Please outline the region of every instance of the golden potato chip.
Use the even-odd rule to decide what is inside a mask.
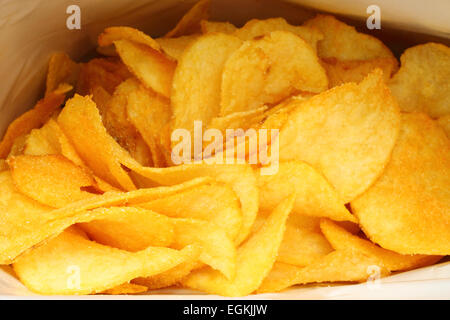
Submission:
[[[5,159],[0,159],[0,172],[2,172],[10,169],[9,168],[9,167]]]
[[[179,60],[187,47],[196,40],[198,39],[199,35],[191,35],[183,36],[175,38],[156,38],[155,40],[161,47],[163,52],[175,60]]]
[[[292,196],[280,203],[260,229],[238,248],[237,254],[236,275],[233,280],[228,280],[221,274],[216,271],[206,268],[200,270],[194,271],[182,281],[183,285],[193,289],[201,290],[208,293],[218,294],[225,296],[242,296],[250,294],[257,289],[272,267],[276,259],[278,250],[282,241],[286,221],[289,214],[292,209],[295,198]]]
[[[310,45],[315,52],[317,49],[317,45],[318,41],[322,40],[324,36],[318,29],[314,27],[298,26],[294,26],[288,23],[284,18],[279,17],[277,18],[272,18],[261,20],[257,19],[253,19],[247,22],[243,27],[239,29],[233,34],[243,40],[249,40],[266,35],[274,31],[287,31],[295,34],[301,38]]]
[[[223,132],[226,132],[226,129],[241,129],[245,130],[252,127],[257,124],[264,119],[265,115],[265,111],[267,111],[268,107],[264,106],[257,109],[247,111],[239,112],[232,113],[228,115],[220,117],[216,117],[212,119],[209,125],[209,128],[217,129]]]
[[[228,279],[233,279],[235,274],[236,262],[236,248],[233,242],[221,227],[206,221],[191,219],[172,218],[171,221],[174,227],[175,233],[173,248],[180,249],[191,244],[198,244],[201,248],[201,252],[199,257],[199,261],[203,262],[224,275]]]
[[[166,38],[173,38],[190,34],[195,33],[200,30],[200,22],[209,18],[209,11],[211,0],[200,0],[182,17],[174,28],[165,35]]]
[[[98,36],[97,42],[100,47],[107,47],[111,45],[118,40],[126,40],[145,45],[158,51],[161,49],[160,45],[152,38],[139,30],[130,27],[122,26],[115,26],[111,27],[105,28],[103,32]]]
[[[173,249],[157,247],[150,247],[144,250],[134,253],[102,245],[84,238],[75,232],[68,230],[57,237],[21,256],[14,264],[14,270],[21,281],[32,291],[43,294],[86,294],[102,292],[120,285],[138,277],[146,277],[164,272],[183,262],[190,256],[191,246],[179,251]]]
[[[113,295],[134,294],[140,293],[148,291],[148,289],[146,286],[142,286],[137,284],[129,283],[125,283],[123,284],[115,287],[101,292],[101,294]]]
[[[380,277],[388,275],[389,271],[374,257],[365,255],[359,251],[349,250],[338,250],[331,253],[305,267],[301,267],[277,262],[274,266],[257,291],[258,293],[277,292],[294,285],[313,283],[332,282],[362,282],[375,275]]]
[[[157,167],[161,167],[165,166],[164,148],[161,144],[161,137],[164,126],[169,123],[171,116],[171,109],[169,100],[154,93],[142,86],[138,86],[128,94],[127,98],[126,111],[127,118],[130,122],[138,131],[148,146],[151,152],[153,166]]]
[[[56,208],[62,207],[72,202],[90,197],[94,194],[85,190],[97,190],[96,182],[93,176],[85,169],[76,165],[66,158],[60,155],[31,156],[26,155],[11,158],[7,161],[11,170],[11,174],[15,185],[18,190],[25,195],[45,205]]]
[[[228,58],[241,44],[241,40],[233,36],[219,33],[211,33],[203,36],[199,38],[186,49],[178,63],[173,82],[171,101],[174,117],[173,129],[177,129],[181,128],[186,129],[193,134],[194,121],[202,121],[203,127],[207,127],[211,119],[218,115],[220,106],[220,90],[224,65]]]
[[[202,250],[198,246],[198,250],[191,250],[191,255],[187,257],[185,262],[181,263],[173,268],[160,274],[149,277],[143,278],[136,278],[131,282],[140,285],[145,286],[149,289],[158,289],[175,285],[177,284],[184,278],[195,268],[198,266],[198,259]]]
[[[169,247],[174,241],[175,235],[173,226],[169,218],[165,216],[149,210],[131,207],[110,207],[108,208],[100,208],[92,210],[99,214],[99,219],[86,223],[80,224],[80,228],[86,232],[90,239],[102,244],[128,251],[136,252],[151,246]]]
[[[435,118],[450,114],[450,48],[442,44],[434,43],[428,43],[409,48],[401,55],[401,68],[394,76],[390,82],[389,86],[393,94],[398,100],[402,111],[411,112],[424,112]]]
[[[204,34],[208,33],[217,32],[221,33],[230,34],[234,33],[237,29],[232,23],[228,22],[222,22],[214,21],[202,20],[200,23],[202,33]]]
[[[334,220],[341,221],[348,221],[357,222],[355,218],[345,207],[344,202],[333,188],[324,177],[319,174],[316,170],[304,162],[298,161],[280,162],[277,174],[271,175],[258,175],[258,182],[260,198],[259,207],[262,211],[272,211],[278,203],[292,193],[296,193],[296,200],[292,211],[292,215],[307,215],[317,217],[327,217]]]
[[[176,65],[176,62],[161,52],[143,44],[125,40],[115,40],[114,44],[119,55],[123,62],[136,77],[148,88],[166,97],[170,96],[172,81]]]
[[[93,171],[98,176],[114,186],[129,190],[135,189],[133,182],[117,160],[117,155],[113,146],[117,144],[111,136],[107,133],[95,104],[89,96],[83,97],[76,95],[73,98],[68,100],[63,110],[58,118],[58,123],[72,143],[80,156]]]
[[[14,139],[14,141],[11,147],[11,149],[7,157],[7,159],[15,156],[22,155],[24,151],[27,139],[27,135],[25,134]]]
[[[438,124],[443,128],[446,133],[447,136],[450,140],[450,113],[449,115],[441,117],[437,120]]]
[[[408,270],[432,264],[440,260],[442,256],[410,255],[402,255],[392,251],[384,249],[366,240],[352,234],[331,221],[323,218],[320,225],[323,233],[335,250],[340,250],[351,249],[358,250],[369,256],[373,256],[379,259],[386,268],[390,271],[399,271]]]
[[[246,41],[237,51],[233,53],[225,64],[222,79],[220,109],[220,115],[224,116],[234,112],[253,110],[267,104],[275,104],[299,91],[304,91],[317,93],[328,89],[328,80],[325,72],[313,50],[305,41],[290,32],[282,31],[274,31],[264,37]]]
[[[322,65],[325,69],[329,80],[329,84],[330,88],[349,82],[354,82],[358,83],[362,80],[375,69],[378,68],[383,71],[383,77],[386,83],[388,82],[392,75],[396,70],[398,64],[396,58],[376,58],[368,60],[356,60],[340,61],[334,58],[322,59]]]
[[[370,239],[384,248],[403,254],[415,254],[446,255],[450,253],[450,191],[450,143],[443,130],[424,113],[402,114],[402,122],[400,134],[386,168],[381,176],[372,187],[351,203],[352,210],[356,215],[363,230]]]
[[[102,86],[95,86],[92,90],[91,95],[92,93],[92,99],[95,103],[103,119],[104,115],[105,116],[109,103],[112,97],[112,95],[105,90]]]
[[[48,94],[35,105],[34,108],[28,111],[17,118],[9,125],[0,143],[0,158],[5,158],[9,153],[13,144],[15,139],[20,136],[28,133],[33,129],[40,127],[45,123],[60,106],[64,102],[65,94],[72,89],[72,87],[64,84],[55,91]]]
[[[400,125],[400,115],[398,105],[383,80],[381,71],[377,69],[363,80],[360,84],[348,83],[313,97],[303,102],[298,102],[294,100],[289,103],[295,106],[289,114],[287,121],[280,130],[279,147],[280,162],[295,159],[307,162],[324,175],[327,180],[334,186],[344,203],[349,202],[366,190],[380,175],[389,159],[390,154],[396,140]]]
[[[342,61],[353,60],[368,60],[378,58],[395,58],[392,53],[381,41],[376,38],[366,34],[358,32],[353,26],[350,26],[338,20],[334,17],[330,15],[318,14],[317,16],[307,21],[304,25],[308,27],[314,27],[318,29],[323,33],[324,37],[318,44],[318,48],[317,53],[320,58],[335,58]]]
[[[63,52],[54,53],[50,58],[48,70],[46,80],[46,90],[45,94],[47,95],[56,90],[60,84],[66,83],[72,86],[76,85],[80,68],[80,67],[77,63],[73,62],[67,54]]]
[[[148,209],[175,218],[184,218],[204,220],[209,221],[224,230],[229,237],[233,240],[238,236],[241,228],[242,220],[242,215],[239,200],[236,195],[230,187],[226,185],[217,183],[210,183],[191,189],[148,202],[139,204],[139,207]]]

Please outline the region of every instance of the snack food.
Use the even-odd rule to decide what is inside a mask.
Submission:
[[[373,270],[383,276],[436,263],[450,252],[450,177],[450,144],[448,135],[449,67],[449,48],[441,44],[426,44],[410,48],[402,55],[400,69],[396,58],[382,42],[328,15],[319,15],[300,25],[292,25],[282,18],[254,19],[238,27],[230,23],[209,20],[209,0],[199,1],[166,36],[155,38],[131,27],[108,27],[98,36],[98,56],[83,63],[73,62],[66,53],[56,53],[50,58],[44,98],[32,109],[11,123],[0,145],[0,264],[12,266],[17,277],[32,291],[43,294],[135,294],[176,285],[226,297],[280,291],[295,285],[335,282],[363,282],[371,278]],[[243,159],[234,150],[245,146]]]

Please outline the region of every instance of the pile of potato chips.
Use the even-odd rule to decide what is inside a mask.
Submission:
[[[318,15],[297,27],[280,18],[248,21],[241,29],[227,22],[208,21],[209,0],[199,1],[166,36],[155,39],[130,27],[109,27],[98,37],[98,57],[84,63],[73,62],[65,53],[56,53],[50,59],[45,96],[35,107],[11,123],[0,146],[0,189],[0,265],[11,265],[18,278],[32,291],[43,294],[132,294],[174,285],[225,296],[242,296],[254,293],[276,292],[294,285],[328,282],[365,282],[376,269],[379,276],[433,264],[450,254],[450,48],[438,43],[426,43],[405,50],[399,62],[381,41],[327,15]],[[206,159],[174,166],[172,133],[179,128],[194,134],[194,121],[201,121],[203,129],[212,128],[224,132],[229,128],[277,129],[277,170],[271,175],[260,174],[265,163],[212,163]],[[262,147],[274,153],[274,139]]]

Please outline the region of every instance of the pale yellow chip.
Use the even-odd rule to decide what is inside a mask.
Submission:
[[[394,76],[388,85],[399,102],[401,109],[407,112],[422,111],[434,118],[450,114],[450,48],[442,44],[434,43],[429,43],[409,48],[401,55],[401,68]]]
[[[443,130],[434,121],[424,114],[418,113],[402,114],[402,124],[400,134],[392,153],[391,159],[382,175],[372,187],[351,203],[352,209],[358,219],[363,230],[370,239],[384,248],[404,254],[417,254],[446,255],[450,253],[450,143]]]
[[[163,52],[174,59],[179,60],[187,47],[193,42],[198,39],[199,35],[188,35],[175,38],[156,38],[155,40],[161,47]]]
[[[122,26],[107,27],[99,36],[97,40],[100,47],[106,47],[112,45],[115,41],[120,40],[126,40],[142,44],[159,51],[161,48],[157,41],[141,31],[130,27]]]
[[[238,112],[232,113],[228,115],[220,117],[216,117],[212,119],[209,125],[209,129],[216,129],[221,131],[225,134],[227,129],[242,129],[244,130],[255,127],[263,120],[266,115],[266,112],[268,109],[267,105],[260,108],[247,111]]]
[[[301,161],[289,161],[279,163],[278,173],[271,175],[258,175],[258,183],[260,196],[259,205],[261,211],[272,211],[280,201],[295,192],[296,196],[296,200],[292,211],[292,215],[304,215],[316,217],[327,217],[334,220],[341,221],[349,221],[356,222],[355,217],[346,209],[344,200],[340,198],[336,191],[328,182],[325,178],[309,165]]]
[[[325,69],[329,80],[329,84],[330,88],[349,82],[354,82],[358,83],[364,79],[370,72],[377,68],[381,69],[383,72],[383,77],[386,83],[388,82],[394,72],[396,71],[398,62],[395,58],[376,58],[368,60],[356,60],[340,61],[334,58],[322,59],[322,65]]]
[[[449,115],[441,117],[437,120],[438,124],[443,128],[446,133],[447,136],[450,140],[450,113]]]
[[[115,152],[114,146],[118,143],[107,133],[95,104],[89,96],[83,97],[75,95],[72,99],[68,100],[63,110],[58,117],[58,123],[75,148],[78,153],[83,160],[93,171],[96,175],[105,180],[113,186],[120,187],[126,190],[134,190],[135,186],[126,172],[117,160],[118,155]]]
[[[231,187],[227,185],[216,183],[210,183],[188,190],[149,202],[139,204],[139,207],[145,208],[174,218],[197,219],[211,222],[226,232],[230,239],[235,240],[239,235],[243,219],[239,200]]]
[[[274,31],[286,31],[294,33],[305,41],[316,51],[318,41],[322,40],[324,36],[321,31],[314,27],[300,26],[295,26],[288,23],[284,18],[279,17],[277,18],[272,18],[261,20],[257,19],[253,19],[247,22],[243,27],[238,29],[234,34],[238,37],[244,40],[249,40],[266,35]]]
[[[59,208],[76,201],[92,197],[97,187],[94,177],[85,169],[76,165],[66,158],[60,155],[55,155],[33,156],[24,155],[11,158],[8,161],[15,186],[20,192],[42,204],[52,207]],[[92,193],[87,191],[92,189]]]
[[[207,127],[212,118],[218,115],[220,108],[220,91],[222,80],[222,74],[225,62],[234,51],[238,49],[241,44],[241,40],[233,36],[219,33],[212,33],[200,37],[186,49],[178,63],[175,73],[173,81],[171,100],[174,115],[173,130],[182,128],[190,131],[193,137],[194,121],[201,121],[202,127]]]
[[[202,20],[200,23],[201,27],[201,30],[203,34],[215,32],[230,34],[234,33],[237,29],[232,23],[228,22],[210,21],[206,20]]]
[[[352,234],[331,221],[323,218],[320,225],[322,231],[326,238],[331,244],[335,250],[340,250],[351,249],[358,250],[369,256],[373,256],[379,259],[386,268],[390,271],[401,271],[408,270],[432,264],[440,260],[442,256],[410,255],[402,255],[392,251],[384,249],[376,245],[369,241]]]
[[[55,91],[48,94],[42,100],[38,101],[34,108],[28,111],[17,118],[9,125],[0,143],[0,158],[5,158],[9,153],[16,138],[28,133],[33,129],[41,127],[52,115],[60,106],[64,102],[65,94],[73,88],[69,85],[64,84]]]
[[[174,60],[163,53],[148,46],[143,44],[134,42],[127,40],[115,40],[114,44],[117,51],[124,64],[129,68],[130,72],[134,74],[146,87],[166,97],[170,96],[172,81],[176,64]]]
[[[381,41],[376,38],[366,34],[358,32],[353,26],[350,26],[338,20],[334,17],[330,15],[318,14],[317,16],[307,21],[304,25],[310,27],[314,27],[320,30],[324,36],[323,40],[319,41],[317,52],[320,58],[335,58],[342,61],[353,60],[367,60],[377,58],[394,58],[392,53]]]
[[[363,80],[360,84],[348,83],[317,95],[303,102],[294,100],[289,103],[295,106],[286,118],[287,120],[280,130],[279,147],[279,153],[280,161],[293,160],[301,160],[307,162],[324,175],[327,180],[334,186],[344,203],[349,202],[366,190],[380,175],[389,159],[390,154],[396,140],[400,125],[400,112],[396,101],[385,84],[383,80],[381,71],[377,69]]]
[[[46,95],[49,94],[58,88],[60,84],[66,83],[72,86],[75,86],[77,82],[79,71],[80,73],[80,66],[76,63],[70,59],[70,58],[65,52],[59,52],[55,53],[50,57],[48,70],[46,80]]]
[[[164,36],[167,38],[172,38],[191,34],[200,31],[200,22],[205,19],[209,19],[209,11],[211,0],[200,0],[180,19],[175,27]]]
[[[354,250],[338,250],[331,253],[305,267],[301,267],[277,262],[256,292],[260,293],[277,292],[294,285],[313,283],[332,282],[362,282],[373,276],[380,277],[385,276],[389,274],[388,270],[377,259]]]
[[[87,233],[90,239],[102,244],[128,251],[135,252],[146,248],[152,246],[168,247],[172,245],[175,237],[174,228],[169,218],[164,215],[140,208],[128,207],[111,207],[107,208],[100,208],[92,210],[99,214],[99,219],[86,223],[80,224],[81,229]]]
[[[291,32],[283,31],[274,31],[263,37],[246,41],[237,51],[232,54],[226,63],[223,71],[221,91],[220,112],[221,117],[231,113],[256,109],[267,104],[275,104],[300,91],[319,93],[328,88],[328,80],[325,72],[313,50],[306,42]]]
[[[34,292],[44,294],[89,294],[102,292],[120,285],[138,277],[147,277],[167,271],[185,261],[190,256],[191,246],[180,251],[167,248],[151,247],[135,253],[105,246],[89,240],[75,232],[68,230],[57,237],[23,255],[14,264],[14,270],[19,278],[26,287]]]
[[[286,221],[291,210],[295,199],[293,195],[279,204],[264,224],[264,225],[243,244],[239,247],[237,252],[236,275],[233,280],[228,280],[221,274],[216,271],[207,268],[192,272],[182,283],[187,287],[213,294],[217,294],[225,296],[244,296],[252,293],[258,288],[263,280],[270,271],[276,259],[278,251],[282,241],[285,228]]]
[[[148,291],[148,288],[145,286],[132,283],[125,283],[123,284],[115,287],[101,292],[101,294],[112,295],[122,295],[135,294],[142,293]]]

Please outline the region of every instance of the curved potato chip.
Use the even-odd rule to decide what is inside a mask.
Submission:
[[[327,217],[334,220],[341,221],[348,221],[357,222],[356,218],[346,209],[344,202],[333,188],[324,177],[319,174],[316,170],[304,162],[298,161],[280,162],[277,174],[271,175],[258,175],[258,182],[260,198],[259,206],[261,211],[270,211],[283,199],[292,193],[296,193],[296,200],[292,211],[292,215],[305,215],[317,217]]]
[[[449,115],[441,117],[437,120],[438,124],[443,128],[446,133],[447,136],[450,140],[450,113]]]
[[[41,127],[63,103],[65,98],[65,94],[72,89],[72,87],[64,84],[54,91],[48,94],[35,105],[34,108],[26,112],[14,120],[8,127],[0,143],[0,158],[5,158],[9,153],[16,138],[20,136],[28,133],[33,129]]]
[[[231,34],[237,30],[237,29],[234,25],[229,22],[222,22],[214,21],[202,20],[200,23],[202,33],[204,34],[209,33],[216,32],[228,34]]]
[[[143,44],[133,42],[126,40],[115,40],[114,44],[119,55],[123,62],[136,77],[148,88],[166,97],[169,97],[174,73],[176,65],[176,62],[161,52]]]
[[[294,108],[289,114],[287,121],[280,130],[279,147],[280,161],[295,159],[305,161],[323,174],[336,189],[345,204],[366,190],[380,175],[389,159],[390,154],[396,140],[400,125],[400,113],[396,101],[383,81],[381,71],[377,69],[363,80],[360,84],[348,83],[313,97],[303,102],[292,101]]]
[[[161,48],[157,41],[141,31],[130,27],[122,26],[114,26],[112,27],[105,28],[103,32],[99,35],[97,40],[100,47],[106,47],[112,45],[115,41],[120,40],[126,40],[145,45],[155,50],[159,51]]]
[[[198,39],[199,35],[186,35],[188,36],[183,36],[175,38],[157,38],[155,39],[161,47],[163,52],[175,60],[179,60],[187,47],[196,40]]]
[[[149,289],[145,286],[140,285],[131,283],[125,283],[123,284],[115,287],[101,292],[101,294],[116,295],[131,294],[135,294],[145,292]]]
[[[80,224],[80,228],[88,234],[89,238],[99,243],[120,249],[135,252],[151,246],[169,247],[173,242],[175,237],[174,228],[169,218],[164,215],[159,214],[152,211],[133,207],[110,207],[108,208],[101,208],[95,209],[92,211],[99,214],[99,218],[88,223],[84,223]]]
[[[338,250],[331,253],[305,267],[300,267],[277,262],[259,287],[256,293],[276,292],[280,291],[294,285],[313,283],[332,282],[362,282],[368,279],[372,274],[372,270],[379,271],[379,276],[385,276],[389,274],[388,270],[375,258],[365,255],[359,251],[345,250]]]
[[[47,95],[57,89],[60,84],[66,83],[72,86],[75,86],[77,82],[79,71],[80,73],[80,65],[72,61],[66,53],[62,52],[57,52],[59,53],[55,53],[50,57],[48,70],[46,80],[46,90],[45,94]]]
[[[68,230],[52,240],[22,256],[13,264],[14,270],[21,281],[32,291],[43,294],[89,294],[101,292],[121,285],[135,278],[150,276],[164,272],[185,261],[190,256],[191,246],[179,251],[173,249],[157,247],[151,247],[135,253],[105,246],[89,240],[72,231]]]
[[[359,33],[355,28],[344,23],[338,20],[334,17],[330,15],[318,14],[317,16],[305,22],[304,26],[315,27],[323,33],[324,37],[318,44],[318,48],[317,53],[320,58],[336,58],[341,61],[352,60],[367,60],[377,58],[395,58],[391,51],[378,39],[369,35],[363,33]]]
[[[399,137],[392,153],[391,159],[382,175],[373,186],[351,203],[352,210],[358,218],[361,226],[366,235],[374,242],[387,249],[403,254],[419,254],[446,255],[450,253],[450,180],[450,143],[442,129],[424,113],[402,114],[402,124]]]
[[[237,252],[236,275],[234,279],[228,280],[221,274],[216,271],[207,268],[199,270],[193,272],[182,281],[183,285],[193,289],[200,290],[208,293],[219,294],[225,296],[242,296],[250,294],[258,288],[263,280],[270,271],[276,259],[278,250],[281,244],[285,228],[286,221],[295,201],[294,195],[290,197],[279,204],[268,218],[262,227],[243,244],[239,247]]]
[[[180,19],[175,27],[163,37],[172,38],[190,34],[195,33],[200,30],[200,22],[205,19],[209,19],[209,11],[211,0],[200,0]]]
[[[211,222],[225,231],[232,241],[238,237],[242,222],[242,216],[239,201],[235,193],[229,186],[216,183],[211,183],[189,190],[175,194],[153,201],[139,204],[140,207],[151,210],[175,218],[184,218],[204,220]]]
[[[266,104],[275,104],[299,91],[304,91],[317,93],[328,89],[328,80],[325,72],[313,50],[305,41],[290,32],[282,31],[275,31],[261,38],[247,41],[236,51],[230,57],[223,68],[220,108],[220,115],[224,116],[236,112],[256,109]]]
[[[21,192],[27,196],[45,205],[56,208],[62,207],[70,203],[93,196],[93,193],[85,191],[89,188],[97,189],[96,183],[94,177],[85,169],[76,165],[65,157],[59,155],[31,156],[24,155],[11,158],[8,161],[15,186]]]
[[[89,96],[83,97],[76,95],[73,98],[68,100],[63,110],[58,117],[58,123],[72,143],[80,156],[96,175],[105,180],[113,186],[120,187],[126,190],[132,190],[136,188],[131,179],[117,160],[117,155],[114,147],[117,143],[114,140],[107,132],[102,123],[102,119],[96,106]]]
[[[253,19],[247,22],[243,27],[239,29],[233,34],[243,40],[249,40],[266,35],[274,31],[287,31],[295,34],[301,38],[310,45],[315,52],[317,49],[317,45],[318,41],[322,40],[324,36],[318,29],[314,27],[300,26],[294,26],[288,23],[284,18],[279,17],[277,18],[272,18],[261,20],[257,19]]]
[[[340,250],[351,249],[358,250],[369,256],[373,256],[379,259],[386,268],[390,271],[402,271],[420,267],[432,264],[440,260],[442,256],[410,255],[402,255],[392,251],[384,249],[366,240],[352,234],[331,221],[323,218],[320,225],[322,231],[326,238],[331,244],[335,250]]]
[[[434,43],[428,43],[409,48],[401,55],[401,68],[394,76],[390,82],[389,86],[393,94],[398,100],[402,110],[408,112],[417,112],[422,111],[434,118],[450,114],[450,48],[442,44]]]
[[[187,48],[180,59],[174,75],[171,100],[174,117],[173,129],[183,128],[193,133],[194,121],[201,121],[204,127],[208,125],[212,118],[218,115],[220,106],[220,89],[224,65],[229,56],[241,46],[241,40],[233,36],[219,33],[212,33],[200,37]]]
[[[245,130],[249,128],[253,127],[259,123],[265,116],[265,112],[269,108],[266,106],[256,109],[247,111],[231,113],[231,114],[221,117],[216,117],[212,119],[208,128],[217,129],[223,132],[226,132],[226,129],[238,129],[240,128]]]
[[[392,74],[396,71],[398,62],[395,58],[376,58],[368,60],[356,60],[340,61],[334,58],[322,59],[322,65],[326,71],[329,81],[330,88],[349,82],[354,82],[358,83],[362,80],[375,69],[378,68],[383,71],[383,77],[386,83],[390,80]]]

